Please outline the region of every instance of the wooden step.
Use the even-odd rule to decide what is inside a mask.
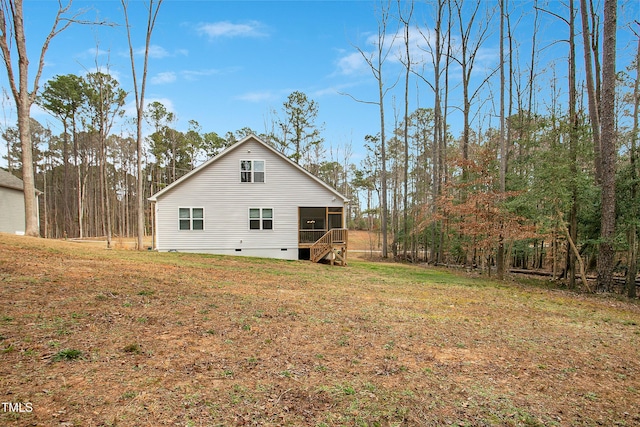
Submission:
[[[346,265],[347,234],[349,230],[343,229],[332,229],[327,232],[310,247],[310,258],[312,262],[318,262],[325,258],[327,255],[332,254],[330,261],[332,266],[336,261],[341,265]]]

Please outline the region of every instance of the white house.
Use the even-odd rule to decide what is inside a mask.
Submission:
[[[346,260],[347,236],[345,213],[348,199],[322,181],[299,166],[254,135],[249,135],[154,195],[149,200],[155,203],[156,248],[160,251],[193,252],[289,259],[309,259],[316,261],[325,258],[344,264]]]
[[[23,190],[24,186],[23,181],[4,169],[0,169],[0,232],[16,234],[24,234],[26,226],[25,215],[24,194]],[[38,195],[42,193],[36,189],[36,210],[38,206]]]

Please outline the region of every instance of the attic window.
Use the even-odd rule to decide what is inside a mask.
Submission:
[[[265,182],[265,160],[241,160],[240,165],[240,175],[242,183],[261,182],[261,183]]]

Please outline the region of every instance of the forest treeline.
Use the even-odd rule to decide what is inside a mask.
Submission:
[[[135,235],[137,218],[136,201],[136,142],[132,134],[136,123],[123,117],[126,93],[112,76],[96,71],[85,76],[69,75],[57,76],[46,83],[35,103],[59,119],[64,131],[56,135],[32,117],[30,121],[36,188],[41,191],[40,222],[42,235],[49,238],[128,237]],[[319,127],[315,122],[319,105],[301,92],[293,92],[283,106],[283,118],[273,122],[281,134],[264,134],[246,127],[220,136],[214,132],[204,132],[197,121],[190,119],[186,133],[176,129],[177,117],[160,102],[153,101],[144,109],[144,118],[151,131],[144,148],[143,195],[146,199],[234,143],[251,134],[258,135],[292,160],[341,191],[350,192],[344,165],[335,160],[327,160]],[[21,143],[17,126],[10,126],[2,131],[8,155],[4,156],[9,171],[20,177],[22,173]],[[151,235],[151,205],[145,202],[145,234]],[[113,132],[114,123],[121,118],[120,134]]]
[[[597,289],[613,291],[615,275],[628,278],[624,289],[631,298],[636,295],[639,208],[637,149],[638,138],[640,43],[637,21],[623,27],[617,19],[618,1],[606,0],[599,11],[583,0],[577,3],[571,0],[550,12],[537,2],[527,3],[438,0],[427,4],[379,1],[375,13],[378,24],[377,39],[369,46],[355,47],[377,83],[376,101],[352,99],[377,105],[379,113],[371,117],[371,134],[365,138],[366,158],[355,165],[351,143],[340,146],[323,138],[323,126],[318,121],[319,104],[300,91],[292,92],[261,132],[252,129],[204,131],[196,121],[189,121],[188,131],[176,130],[176,116],[158,101],[145,106],[144,118],[151,132],[144,144],[141,176],[136,172],[136,132],[113,131],[115,122],[123,120],[125,91],[111,75],[98,72],[82,76],[57,76],[42,87],[36,102],[60,121],[64,131],[57,136],[31,118],[31,130],[36,187],[44,192],[41,201],[41,232],[45,237],[134,236],[138,219],[136,179],[143,178],[143,200],[243,137],[252,132],[350,198],[349,227],[378,232],[383,256],[433,263],[475,266],[502,276],[507,268],[546,269],[572,286],[591,272],[598,273]],[[550,80],[540,64],[539,25],[541,19],[556,21],[559,56],[553,65],[560,71]],[[19,177],[22,168],[18,128],[9,127],[1,133],[7,144],[9,168]],[[500,38],[500,58],[492,70],[477,65],[491,26]],[[633,56],[616,60],[616,31],[630,31],[638,42]],[[525,14],[533,21],[530,52],[521,50],[512,30]],[[433,20],[428,29],[416,18],[415,7],[426,9]],[[145,231],[150,234],[150,205],[145,202]],[[416,61],[416,38],[421,38],[420,53],[429,60]],[[430,107],[410,110],[410,98]],[[551,94],[542,103],[536,94],[543,89]],[[390,64],[392,58],[403,67],[399,74]],[[462,131],[453,134],[452,119]],[[390,99],[389,90],[402,94]]]

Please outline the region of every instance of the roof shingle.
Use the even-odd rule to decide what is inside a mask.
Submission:
[[[22,191],[24,187],[23,181],[9,172],[4,170],[5,169],[0,169],[0,187],[10,188]]]

